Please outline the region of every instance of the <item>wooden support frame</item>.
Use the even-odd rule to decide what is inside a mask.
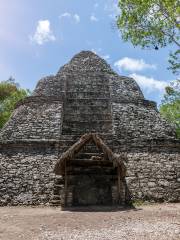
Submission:
[[[67,191],[67,182],[68,184],[67,179],[67,162],[65,159],[65,191],[64,204],[65,208],[67,205],[67,196],[68,192]]]
[[[117,197],[116,201],[118,204],[122,204],[124,196],[124,191],[126,194],[126,189],[124,184],[124,180],[126,175],[126,169],[125,162],[127,159],[127,153],[123,153],[117,154],[112,152],[112,151],[102,140],[98,135],[94,133],[89,133],[91,134],[85,134],[75,143],[65,152],[61,155],[60,159],[57,162],[54,168],[54,173],[58,175],[63,175],[65,179],[64,192],[64,206],[68,206],[69,204],[69,200],[70,188],[68,192],[68,176],[70,169],[67,168],[67,164],[70,165],[81,165],[81,164],[85,167],[91,165],[92,167],[95,163],[96,166],[108,166],[112,164],[113,168],[117,168],[117,179],[118,177],[117,186]],[[105,157],[105,161],[97,159],[93,160],[93,159],[86,162],[84,162],[80,160],[74,160],[76,156],[85,145],[91,141],[93,141],[97,148],[102,152]]]
[[[121,179],[120,172],[120,168],[118,165],[117,169],[118,181],[118,202],[117,200],[118,204],[121,204],[122,199],[121,196]]]

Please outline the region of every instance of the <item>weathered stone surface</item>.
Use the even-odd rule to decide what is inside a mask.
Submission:
[[[112,104],[113,114],[113,125],[115,133],[118,137],[118,138],[122,138],[126,137],[126,138],[135,140],[136,139],[160,139],[164,138],[166,139],[173,138],[174,140],[175,134],[174,128],[171,125],[167,123],[167,121],[161,118],[159,112],[158,114],[157,109],[152,106],[147,106],[141,103],[136,105],[137,104],[131,103],[114,103]]]
[[[59,139],[59,137],[61,130],[62,103],[55,102],[43,103],[38,103],[38,98],[36,102],[30,102],[19,106],[14,112],[12,116],[1,133],[1,140],[13,140],[34,139]]]
[[[19,102],[11,118],[0,133],[0,205],[15,204],[44,204],[49,202],[54,190],[54,182],[57,177],[53,173],[53,168],[60,155],[72,145],[82,134],[90,132],[97,132],[108,146],[116,153],[128,152],[127,168],[128,172],[127,180],[129,189],[133,198],[161,201],[180,201],[180,142],[176,139],[174,128],[160,117],[154,102],[146,100],[136,82],[131,78],[116,75],[104,60],[91,52],[84,51],[75,56],[69,63],[63,66],[55,76],[51,76],[41,79],[31,97]],[[92,146],[86,146],[84,154],[98,151]],[[117,186],[112,186],[112,201],[115,201],[117,193]],[[70,190],[67,201],[71,202],[73,196]],[[62,187],[63,183],[59,183],[59,192],[63,192]],[[63,201],[63,193],[57,201]]]
[[[180,174],[180,162],[179,153],[158,153],[152,152],[154,153],[134,153],[136,154],[130,153],[128,155],[128,161],[127,165],[128,173],[127,179],[131,192],[135,198],[139,198],[147,200],[172,201],[180,201],[179,183],[177,182],[177,178]]]

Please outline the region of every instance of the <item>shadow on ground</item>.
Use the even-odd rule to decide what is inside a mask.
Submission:
[[[136,208],[136,207],[132,205],[133,206],[88,206],[78,207],[80,206],[74,207],[66,207],[62,208],[63,211],[76,212],[113,212],[130,211],[139,211],[143,209],[139,208]]]

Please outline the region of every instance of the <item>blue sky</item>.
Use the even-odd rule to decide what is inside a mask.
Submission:
[[[124,43],[121,39],[120,35],[115,27],[115,17],[118,13],[117,2],[116,0],[40,0],[0,0],[0,80],[5,80],[12,76],[20,83],[21,87],[33,90],[39,79],[47,75],[56,74],[59,68],[71,59],[74,55],[82,50],[91,50],[107,60],[111,67],[121,75],[133,76],[139,84],[146,98],[160,103],[163,93],[164,86],[175,78],[167,69],[170,47],[165,49],[155,50],[142,50],[139,48],[135,48],[129,43]]]

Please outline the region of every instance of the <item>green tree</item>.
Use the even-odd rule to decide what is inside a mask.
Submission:
[[[176,128],[177,137],[180,138],[180,80],[175,80],[177,81],[172,82],[170,86],[166,87],[166,92],[164,95],[164,99],[163,99],[160,107],[160,111],[161,115],[165,118],[170,122],[174,124]]]
[[[13,111],[17,102],[30,94],[29,90],[22,89],[15,81],[12,77],[8,79],[8,80],[0,82],[0,128],[2,128],[6,122],[7,122]]]
[[[121,11],[120,15],[117,19],[117,25],[121,33],[123,40],[127,41],[131,41],[134,46],[140,46],[143,48],[153,48],[157,50],[168,45],[172,44],[178,48],[170,53],[169,64],[170,64],[169,69],[171,69],[174,74],[179,74],[180,70],[180,41],[179,43],[180,37],[179,33],[180,29],[180,4],[179,0],[119,0],[119,7]]]

